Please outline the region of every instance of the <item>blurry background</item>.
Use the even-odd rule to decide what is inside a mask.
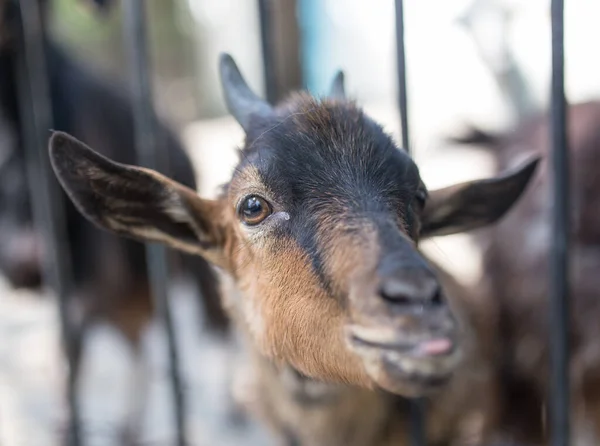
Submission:
[[[491,129],[507,129],[522,117],[546,107],[549,97],[550,61],[549,0],[405,0],[405,15],[408,88],[412,147],[426,183],[430,189],[488,174],[491,167],[484,153],[450,148],[443,139],[472,123]],[[232,53],[253,88],[264,94],[258,8],[256,0],[175,0],[147,2],[157,111],[177,130],[194,160],[201,179],[200,192],[210,197],[228,177],[236,160],[235,149],[243,139],[241,129],[225,112],[217,77],[217,55],[224,50]],[[279,97],[289,89],[304,85],[317,95],[325,93],[336,69],[345,69],[347,91],[399,141],[394,10],[394,0],[273,0],[275,47],[278,82],[274,94]],[[0,445],[51,445],[63,420],[60,353],[55,302],[22,292],[16,293],[0,282]],[[224,427],[219,424],[225,412],[227,352],[208,338],[200,338],[189,308],[191,299],[183,288],[174,291],[175,317],[182,349],[194,445],[267,444],[257,429],[250,426]],[[51,33],[88,65],[119,82],[127,83],[119,7],[100,14],[80,0],[55,0]],[[111,445],[111,428],[120,416],[126,385],[127,352],[110,330],[98,330],[86,355],[82,399],[88,433],[92,444]],[[600,89],[600,60],[589,51],[590,43],[600,41],[600,3],[593,0],[566,1],[566,90],[571,103],[599,97]],[[152,360],[153,389],[146,422],[148,443],[161,444],[172,435],[162,338],[152,331],[146,340]],[[454,236],[428,242],[426,249],[464,282],[476,281],[479,273],[478,252],[470,245],[468,236]]]

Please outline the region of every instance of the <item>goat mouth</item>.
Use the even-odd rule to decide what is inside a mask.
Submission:
[[[448,336],[433,336],[423,339],[406,341],[397,333],[367,329],[363,330],[362,327],[353,327],[349,330],[347,338],[351,347],[362,359],[368,373],[378,386],[393,393],[408,397],[426,396],[436,392],[450,380],[461,358],[461,350],[455,340]]]
[[[440,335],[431,335],[425,338],[407,340],[406,335],[394,329],[388,329],[379,327],[375,328],[353,325],[347,332],[347,338],[352,347],[356,350],[373,349],[393,352],[397,355],[416,358],[439,357],[450,356],[456,353],[457,348],[457,344],[454,338],[446,334]]]
[[[381,349],[373,349],[362,354],[363,359],[367,372],[378,386],[392,393],[407,397],[422,397],[434,394],[443,388],[450,381],[459,362],[460,354],[457,350],[452,354],[434,357],[428,356],[416,356],[399,352],[395,350]]]
[[[410,343],[397,341],[395,342],[374,342],[355,335],[350,335],[350,341],[356,348],[367,348],[383,350],[390,350],[400,354],[412,357],[428,357],[452,355],[456,349],[456,343],[445,337],[431,339],[419,342]]]

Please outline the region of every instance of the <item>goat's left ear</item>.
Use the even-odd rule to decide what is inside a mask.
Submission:
[[[421,218],[421,237],[426,237],[458,233],[478,228],[493,223],[499,219],[507,212],[523,193],[538,165],[540,158],[534,158],[515,169],[495,178],[466,182],[430,192],[429,197]]]
[[[179,250],[203,256],[221,267],[221,249],[224,242],[220,202],[201,199],[194,191],[151,170],[117,163],[99,154],[67,133],[55,132],[50,139],[49,146],[51,163],[59,181],[77,208],[86,218],[99,227],[117,234],[143,241],[159,242]]]

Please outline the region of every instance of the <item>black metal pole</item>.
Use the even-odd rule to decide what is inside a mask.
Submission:
[[[69,445],[76,446],[81,444],[79,411],[77,398],[76,379],[78,355],[76,344],[77,332],[69,321],[67,308],[69,295],[72,289],[72,273],[69,244],[64,217],[64,205],[63,196],[56,180],[51,173],[50,163],[46,148],[50,130],[53,121],[45,51],[45,34],[38,0],[19,0],[19,11],[21,22],[21,32],[17,54],[16,74],[22,127],[21,131],[25,148],[28,179],[34,218],[37,227],[42,231],[47,249],[47,256],[44,260],[44,281],[51,286],[58,298],[60,323],[63,347],[65,351],[68,365],[67,402],[69,413],[69,422],[67,436]]]
[[[410,433],[411,446],[424,446],[427,444],[426,435],[426,405],[424,399],[419,398],[410,400],[411,428]]]
[[[410,154],[410,141],[408,115],[407,96],[406,67],[404,32],[404,21],[403,0],[395,0],[396,38],[397,69],[398,99],[398,106],[400,114],[402,137],[402,147]]]
[[[156,121],[152,98],[151,69],[147,41],[145,5],[144,0],[126,0],[123,5],[124,9],[124,33],[130,66],[134,110],[136,151],[139,163],[143,166],[153,169],[170,164],[166,150],[159,150],[155,132]],[[174,400],[175,418],[178,446],[184,446],[186,442],[185,415],[185,405],[179,365],[179,357],[172,317],[168,299],[168,265],[165,247],[150,242],[146,247],[150,285],[156,307],[164,325],[167,339],[170,368],[170,378]]]
[[[405,48],[404,29],[404,19],[403,0],[395,0],[395,17],[397,68],[398,104],[401,122],[401,127],[402,147],[410,154],[411,152],[408,113]],[[412,399],[410,402],[411,425],[410,434],[411,446],[426,446],[426,405],[424,399]]]
[[[261,45],[263,60],[264,83],[267,100],[274,105],[278,98],[277,87],[278,89],[276,69],[274,43],[272,1],[270,0],[258,0],[259,10]]]
[[[569,331],[569,246],[570,224],[569,193],[569,162],[567,128],[567,107],[564,88],[564,0],[552,0],[551,5],[552,27],[552,66],[551,111],[552,165],[554,179],[553,186],[553,196],[554,204],[552,216],[553,240],[551,260],[550,311],[551,380],[550,426],[552,446],[568,446],[570,433],[569,424],[570,399],[569,394],[569,351],[568,347]]]

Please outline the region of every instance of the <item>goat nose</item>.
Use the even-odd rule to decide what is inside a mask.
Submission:
[[[441,302],[441,290],[438,282],[432,274],[408,270],[381,279],[379,291],[380,296],[387,301],[396,304],[425,304],[423,303],[437,304]]]

